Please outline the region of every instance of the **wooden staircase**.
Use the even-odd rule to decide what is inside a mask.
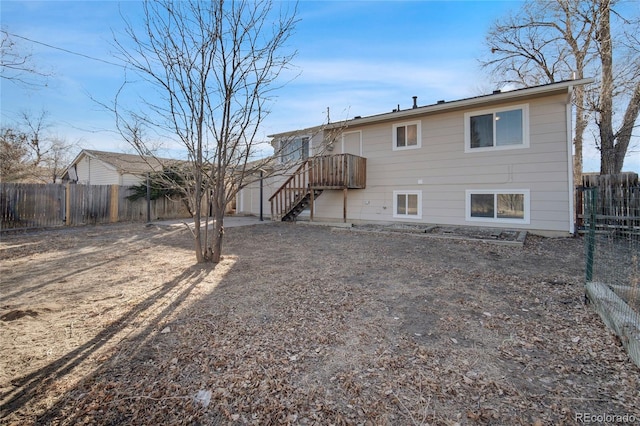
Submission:
[[[312,195],[316,200],[320,194],[322,194],[323,190],[317,189],[309,190],[298,195],[293,203],[291,209],[282,217],[281,221],[294,221],[297,216],[305,209],[310,206]]]
[[[366,159],[352,154],[338,154],[312,157],[304,161],[273,195],[268,199],[271,203],[271,220],[294,221],[300,213],[308,207],[311,211],[311,220],[313,220],[314,200],[321,195],[324,190],[345,190],[345,221],[346,219],[346,189],[364,189],[366,184]]]

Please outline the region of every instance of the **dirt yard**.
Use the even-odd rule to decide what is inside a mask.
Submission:
[[[194,266],[191,237],[186,228],[125,224],[1,235],[0,370],[0,424],[21,424],[202,424],[316,424],[411,425],[500,424],[505,425],[580,424],[582,420],[640,421],[640,372],[583,298],[583,240],[528,237],[523,248],[397,232],[365,232],[295,224],[267,223],[226,229],[225,260],[214,268]]]

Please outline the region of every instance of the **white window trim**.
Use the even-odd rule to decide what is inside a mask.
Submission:
[[[412,219],[422,219],[422,190],[393,190],[393,218]],[[402,214],[397,213],[397,195],[417,195],[417,206],[418,210],[416,215]]]
[[[529,148],[530,144],[529,132],[529,104],[521,104],[505,107],[480,110],[468,112],[464,114],[464,135],[465,147],[464,152],[467,153],[521,149]],[[485,147],[471,148],[470,125],[470,117],[475,116],[489,114],[494,114],[499,112],[516,110],[521,108],[522,112],[522,117],[523,143],[518,145],[509,145]],[[494,145],[495,143],[495,131],[494,133]]]
[[[422,137],[421,134],[421,122],[420,120],[414,121],[398,123],[393,124],[392,129],[392,150],[395,151],[417,149],[421,148]],[[408,146],[400,147],[397,146],[397,127],[409,126],[410,125],[416,125],[417,129],[417,144]]]
[[[307,154],[308,158],[312,156],[313,149],[312,144],[312,136],[305,134],[301,135],[298,135],[290,139],[284,139],[286,140],[280,139],[278,141],[278,149],[279,155],[277,156],[277,160],[279,164],[287,164],[283,161],[282,157],[283,143],[295,141],[293,140],[297,139],[301,139],[308,138],[308,152]],[[301,161],[300,159],[295,162]]]
[[[530,224],[530,190],[526,189],[508,189],[504,190],[466,190],[465,201],[465,220],[471,222],[501,223],[510,224]],[[491,194],[495,195],[502,194],[522,194],[524,197],[524,219],[495,218],[477,217],[471,217],[471,194]],[[494,197],[494,204],[495,211],[497,211],[497,207],[495,203],[497,203],[497,197]]]

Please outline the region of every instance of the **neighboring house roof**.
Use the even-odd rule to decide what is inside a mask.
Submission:
[[[364,117],[357,116],[352,119],[311,128],[268,135],[272,138],[278,138],[289,137],[311,131],[316,132],[322,129],[330,129],[345,128],[352,126],[382,122],[389,120],[405,119],[432,113],[450,111],[458,109],[484,106],[540,96],[550,95],[556,93],[570,92],[574,87],[594,83],[593,77],[577,80],[568,80],[536,86],[502,92],[498,90],[491,94],[451,101],[439,101],[435,104],[402,110],[394,110],[390,112]]]
[[[67,168],[63,176],[67,175],[70,168],[77,164],[86,156],[100,161],[122,174],[126,174],[141,175],[149,172],[160,171],[165,166],[178,162],[178,160],[154,157],[155,156],[143,156],[136,154],[130,154],[83,149],[76,157],[73,161]]]

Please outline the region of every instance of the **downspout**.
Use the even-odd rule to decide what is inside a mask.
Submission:
[[[573,173],[573,164],[574,160],[573,155],[573,145],[572,140],[573,133],[572,106],[573,86],[568,86],[568,98],[566,104],[567,145],[568,161],[567,167],[568,179],[568,190],[569,212],[568,216],[569,224],[569,233],[573,235],[575,232],[575,185]]]

